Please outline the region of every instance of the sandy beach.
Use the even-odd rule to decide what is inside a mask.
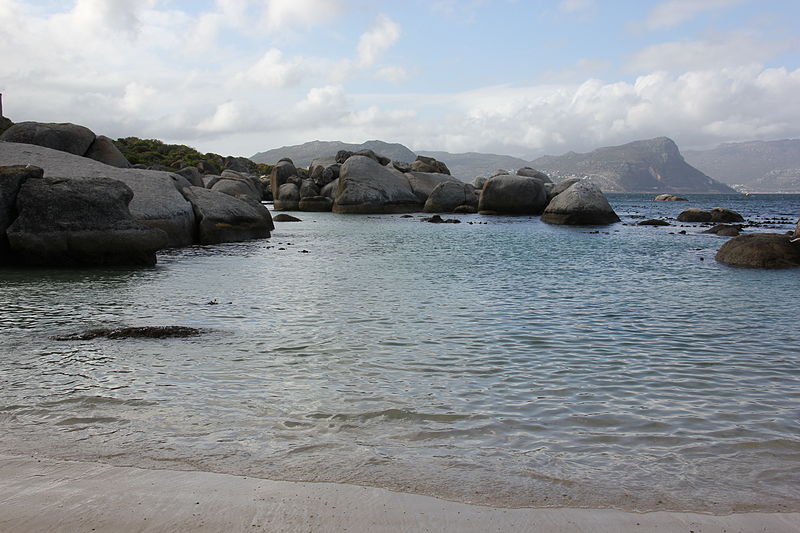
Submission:
[[[338,484],[283,482],[212,473],[145,469],[6,455],[0,457],[0,530],[7,533],[41,531],[78,531],[117,532],[140,531],[325,531],[386,532],[409,531],[464,532],[468,531],[607,532],[682,532],[709,533],[800,532],[800,513],[754,513],[720,516],[675,512],[634,513],[600,509],[508,509],[483,507],[451,502],[420,495],[395,493],[381,489]]]

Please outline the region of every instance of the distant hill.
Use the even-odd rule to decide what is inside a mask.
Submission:
[[[800,140],[757,141],[722,144],[712,150],[698,151],[685,151],[684,155],[688,162],[709,175],[723,182],[744,190],[755,192],[800,192]]]
[[[588,176],[606,192],[694,193],[730,193],[735,191],[726,185],[711,178],[685,161],[676,144],[670,138],[660,137],[654,139],[638,141],[619,146],[599,148],[589,153],[580,153],[570,152],[561,156],[543,156],[531,162],[530,166],[549,174],[558,180],[573,176],[582,177]]]
[[[441,151],[421,151],[417,154],[434,158],[445,163],[453,175],[465,181],[471,181],[477,176],[489,175],[498,169],[509,170],[514,170],[530,165],[528,161],[511,156],[470,152],[454,154]]]
[[[416,154],[400,143],[388,143],[376,140],[372,140],[361,144],[353,144],[336,141],[311,141],[301,145],[287,146],[258,153],[249,158],[255,162],[260,163],[275,164],[279,159],[289,157],[297,167],[307,168],[313,159],[324,157],[334,156],[340,150],[356,151],[364,149],[370,149],[393,160],[408,162],[416,160]]]

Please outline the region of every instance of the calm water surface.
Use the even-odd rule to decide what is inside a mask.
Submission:
[[[685,207],[729,207],[766,226],[757,231],[788,231],[800,216],[800,196],[692,197],[688,203],[653,202],[646,196],[612,195],[610,199],[625,223],[595,229],[554,227],[529,218],[461,216],[462,225],[431,225],[412,218],[302,213],[303,223],[280,224],[270,240],[168,251],[153,270],[0,270],[0,453],[24,453],[146,467],[205,470],[279,479],[346,482],[423,493],[449,499],[506,506],[573,506],[712,511],[800,510],[800,335],[797,328],[800,270],[766,271],[725,267],[712,259],[725,238],[699,234],[699,227],[635,227],[640,217],[674,217]],[[192,339],[56,342],[49,337],[97,326],[162,325],[196,326],[209,332]]]

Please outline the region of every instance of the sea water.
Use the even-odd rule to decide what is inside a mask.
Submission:
[[[760,226],[749,231],[790,232],[800,213],[800,196],[695,196],[688,202],[654,202],[650,196],[610,195],[624,223],[598,228],[549,226],[537,218],[459,215],[460,224],[427,224],[414,217],[300,213],[301,223],[278,223],[272,239],[165,251],[156,268],[100,270],[0,269],[0,454],[27,454],[152,468],[193,469],[277,479],[363,484],[469,502],[503,506],[566,506],[709,511],[800,510],[800,270],[737,269],[714,262],[715,251],[727,240],[673,220],[684,207],[730,207]],[[202,328],[202,336],[187,339],[55,341],[51,337],[91,327],[178,325]],[[635,226],[638,220],[657,217],[670,219],[670,227]]]

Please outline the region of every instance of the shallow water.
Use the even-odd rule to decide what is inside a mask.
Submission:
[[[380,486],[464,501],[505,506],[571,506],[712,511],[800,510],[800,336],[797,329],[800,271],[738,270],[712,260],[724,238],[699,234],[700,227],[635,227],[640,217],[674,217],[685,207],[729,207],[764,225],[758,231],[789,231],[800,214],[800,196],[697,196],[680,203],[653,202],[646,196],[610,195],[624,223],[598,229],[551,227],[534,218],[459,216],[463,224],[431,225],[414,218],[301,213],[302,223],[280,223],[270,240],[168,251],[155,268],[139,270],[0,270],[0,452],[103,461],[111,464],[206,470],[280,479],[334,481]],[[205,328],[208,333],[190,339],[56,342],[49,337],[93,326],[173,324]]]

